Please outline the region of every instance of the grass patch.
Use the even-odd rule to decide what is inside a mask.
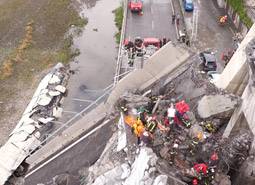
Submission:
[[[114,10],[115,18],[115,24],[118,30],[118,31],[115,35],[116,41],[119,45],[120,41],[121,31],[122,27],[123,17],[124,10],[123,9],[123,5]]]
[[[0,80],[2,81],[14,75],[14,77],[20,76],[19,73],[26,73],[26,76],[32,77],[35,70],[37,73],[45,67],[45,68],[49,67],[49,63],[54,64],[58,62],[68,63],[71,59],[79,53],[79,51],[73,51],[71,47],[72,45],[72,37],[66,37],[66,33],[71,26],[73,26],[81,28],[87,24],[88,20],[80,17],[78,13],[71,4],[71,0],[42,0],[38,1],[30,0],[22,1],[24,0],[8,0],[0,5],[0,38],[4,38],[0,44],[0,50],[7,50],[6,54],[0,60]],[[6,45],[5,43],[11,44],[11,47]],[[41,61],[46,61],[47,65],[42,65],[46,62]],[[49,56],[46,60],[45,55]]]
[[[1,40],[0,45],[1,56],[0,57],[0,101],[7,101],[16,96],[19,96],[19,93],[31,87],[31,83],[35,80],[34,76],[40,76],[41,72],[59,62],[62,62],[66,64],[76,56],[80,52],[72,49],[72,37],[67,37],[66,34],[71,26],[75,26],[80,28],[87,24],[88,20],[80,17],[79,14],[72,5],[72,0],[42,0],[38,1],[32,0],[4,0],[0,5],[0,36]],[[0,108],[0,114],[3,109]]]
[[[249,15],[247,15],[244,3],[244,0],[228,0],[229,3],[232,8],[233,6],[233,8],[237,13],[240,17],[241,21],[249,28],[253,25],[253,23],[250,17],[247,16]]]

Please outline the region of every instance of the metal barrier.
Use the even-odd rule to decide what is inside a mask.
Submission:
[[[38,150],[38,147],[41,147],[51,139],[57,135],[61,131],[62,131],[69,126],[72,122],[73,121],[79,117],[83,117],[85,112],[87,111],[91,108],[96,105],[98,105],[98,102],[102,101],[112,90],[114,86],[114,84],[112,84],[110,85],[104,89],[105,92],[89,105],[66,122],[60,127],[52,133],[48,135],[48,137],[41,142],[39,146],[33,150],[29,152],[29,156],[30,155],[37,150]]]
[[[117,62],[116,66],[116,70],[114,80],[114,86],[118,83],[119,79],[120,72],[122,61],[122,46],[124,39],[124,37],[126,29],[126,24],[127,14],[128,6],[127,4],[128,0],[123,0],[123,10],[124,8],[123,16],[122,27],[120,40],[118,54]]]

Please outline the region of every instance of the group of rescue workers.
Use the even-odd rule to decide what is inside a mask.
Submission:
[[[186,114],[187,111],[189,111],[189,107],[184,101],[180,101],[174,105],[174,103],[171,103],[167,111],[167,115],[163,121],[157,119],[157,115],[155,114],[150,114],[150,111],[143,107],[139,108],[137,111],[137,117],[131,116],[127,114],[124,119],[125,119],[125,123],[126,123],[131,127],[132,133],[134,133],[137,137],[137,145],[141,144],[141,140],[142,140],[144,144],[149,144],[150,142],[153,138],[153,134],[157,128],[161,131],[168,132],[172,129],[176,128],[177,129],[181,129],[180,125],[184,124],[187,127],[191,126],[188,118]],[[121,109],[126,113],[129,111],[125,108]]]
[[[143,39],[139,37],[136,37],[133,43],[132,41],[126,39],[124,42],[124,47],[128,54],[129,63],[130,67],[132,67],[134,63],[134,60],[136,56],[141,57],[145,54],[144,45]],[[157,50],[158,49],[165,45],[166,43],[170,41],[170,39],[168,39],[164,37],[164,38],[158,40],[158,43],[153,43],[158,46]]]
[[[176,132],[177,130],[180,135],[183,128],[190,128],[191,122],[188,118],[187,113],[190,109],[189,105],[183,100],[176,103],[172,100],[168,107],[164,118],[159,119],[157,113],[154,109],[156,104],[157,98],[151,98],[150,106],[146,107],[142,107],[135,109],[135,113],[133,112],[134,110],[130,110],[124,106],[121,107],[121,109],[124,114],[124,120],[127,125],[131,127],[131,131],[137,138],[137,144],[140,146],[144,145],[148,146],[152,146],[155,131],[158,129],[159,132],[163,132],[164,134],[169,136],[171,132]],[[193,167],[190,170],[194,177],[192,181],[192,185],[205,184],[205,179],[214,178],[214,169],[216,164],[218,160],[218,156],[216,152],[214,152],[209,159],[208,164],[204,163],[195,163]],[[176,150],[178,147],[178,142],[174,142],[170,154],[172,158],[168,163],[173,164],[174,157],[177,153]]]

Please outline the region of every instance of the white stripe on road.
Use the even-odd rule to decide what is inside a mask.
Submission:
[[[26,175],[25,178],[27,178],[34,173],[39,170],[46,165],[64,153],[80,142],[95,132],[99,129],[101,128],[108,123],[109,123],[110,120],[106,120],[106,121],[94,129],[92,130],[88,133],[76,141],[60,152],[56,155],[51,158],[47,161],[42,164],[38,167]]]
[[[87,102],[92,103],[94,101],[90,100],[82,99],[77,98],[73,98],[72,100],[77,101]]]
[[[152,19],[152,30],[154,30],[154,21]]]
[[[151,14],[153,14],[153,7],[151,5]]]

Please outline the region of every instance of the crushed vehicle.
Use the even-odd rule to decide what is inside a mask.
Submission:
[[[142,12],[143,6],[143,4],[141,0],[131,0],[128,5],[128,6],[131,11],[131,12],[135,12],[139,13]]]
[[[207,74],[211,83],[213,83],[217,81],[218,78],[219,80],[220,74],[220,73],[216,71],[208,71]]]
[[[201,52],[199,55],[199,58],[202,64],[203,70],[207,72],[208,71],[216,71],[217,69],[216,57],[215,57],[214,53],[213,53],[209,51],[203,51],[205,52]]]

